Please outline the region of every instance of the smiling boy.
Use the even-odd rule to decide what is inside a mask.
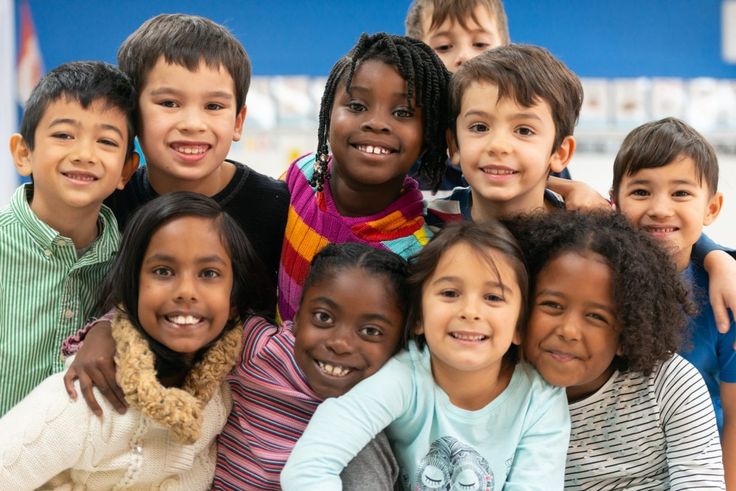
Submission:
[[[445,222],[461,220],[485,221],[489,218],[502,218],[538,210],[549,211],[565,206],[553,193],[546,191],[547,178],[550,172],[561,172],[568,164],[575,150],[574,127],[578,117],[583,98],[582,86],[577,76],[544,48],[526,45],[509,45],[486,52],[465,63],[453,77],[450,89],[451,116],[455,123],[447,133],[452,163],[460,165],[469,187],[455,189],[449,197],[429,203],[428,223],[439,228]]]
[[[708,296],[709,278],[702,266],[691,259],[692,251],[704,228],[717,218],[723,203],[723,196],[718,190],[718,164],[714,149],[703,137],[687,124],[675,118],[666,118],[637,127],[625,139],[615,159],[613,182],[611,194],[620,212],[636,227],[659,243],[668,251],[678,270],[692,287],[699,313],[689,320],[689,344],[680,348],[680,354],[698,368],[706,383],[714,406],[723,448],[723,458],[727,487],[736,486],[736,352],[733,347],[736,340],[736,330],[732,319],[728,333],[718,332]]]
[[[9,205],[0,212],[0,353],[0,416],[6,412],[47,376],[64,368],[57,349],[61,341],[86,321],[96,300],[96,290],[117,250],[119,234],[112,212],[101,203],[116,189],[121,189],[137,167],[138,159],[133,149],[132,115],[135,107],[135,92],[128,78],[112,66],[97,62],[76,62],[63,65],[50,72],[34,90],[25,108],[20,134],[11,135],[10,148],[15,165],[20,175],[31,176],[33,183],[20,186],[14,194]]]

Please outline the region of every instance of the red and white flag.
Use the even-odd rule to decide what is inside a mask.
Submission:
[[[43,63],[35,27],[33,21],[29,3],[27,0],[19,2],[20,26],[19,46],[17,58],[17,89],[18,99],[21,106],[28,100],[33,89],[44,74]]]

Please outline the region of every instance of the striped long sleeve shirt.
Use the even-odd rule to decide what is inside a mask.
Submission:
[[[80,257],[71,239],[64,237],[39,219],[30,208],[28,197],[32,190],[31,185],[23,185],[16,190],[8,206],[0,211],[0,417],[44,379],[63,368],[60,346],[65,338],[73,333],[86,322],[97,299],[98,288],[116,253],[120,237],[115,219],[111,211],[103,205],[98,219],[99,237]]]
[[[650,376],[629,372],[616,372],[598,392],[580,401],[570,404],[571,436],[566,467],[566,489],[603,490],[623,489],[670,490],[684,490],[725,489],[720,442],[709,394],[701,376],[693,366],[677,354],[654,369]]]

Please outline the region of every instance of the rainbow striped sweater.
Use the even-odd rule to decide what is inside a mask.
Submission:
[[[312,258],[329,243],[359,242],[375,247],[389,250],[407,258],[416,253],[427,243],[431,234],[424,221],[424,202],[416,181],[408,176],[405,180],[402,193],[399,198],[383,211],[373,215],[361,217],[346,217],[341,215],[335,205],[328,185],[320,193],[308,184],[313,172],[315,154],[308,154],[298,159],[290,165],[285,177],[291,197],[278,277],[278,306],[280,319],[292,320],[299,304],[303,286]]]

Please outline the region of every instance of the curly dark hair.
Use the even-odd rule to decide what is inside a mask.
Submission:
[[[364,33],[347,56],[339,59],[330,72],[321,101],[319,117],[317,156],[317,168],[310,184],[321,189],[327,174],[328,139],[331,114],[338,86],[344,84],[346,92],[350,93],[352,78],[362,62],[369,60],[378,60],[396,68],[401,76],[407,83],[407,95],[409,107],[415,104],[422,108],[423,152],[420,159],[419,176],[434,188],[438,187],[446,168],[447,150],[445,131],[449,124],[449,86],[450,74],[442,62],[430,47],[418,40],[403,36],[380,33],[369,35]]]
[[[567,252],[593,252],[603,257],[611,267],[616,320],[620,328],[620,346],[623,354],[614,360],[615,368],[649,374],[659,362],[666,360],[676,352],[687,327],[689,318],[695,311],[695,307],[690,300],[687,289],[666,252],[648,237],[636,231],[621,214],[606,212],[562,212],[522,216],[505,222],[524,249],[530,276],[530,291],[534,292],[536,276],[552,260]]]

